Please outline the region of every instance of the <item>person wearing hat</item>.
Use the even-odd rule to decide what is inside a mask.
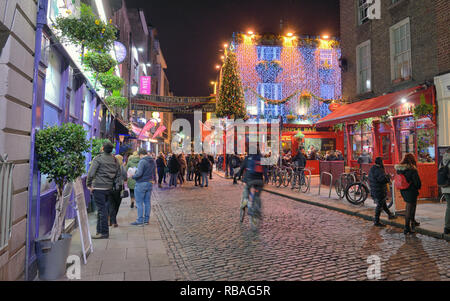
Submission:
[[[391,213],[386,204],[387,194],[387,185],[391,180],[389,174],[386,174],[384,166],[382,157],[377,157],[374,165],[370,168],[368,179],[369,177],[370,192],[373,199],[376,204],[374,225],[378,227],[383,227],[384,225],[380,223],[380,215],[382,210],[386,212],[391,220],[396,217]]]

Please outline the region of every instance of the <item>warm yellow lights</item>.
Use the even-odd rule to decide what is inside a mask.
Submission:
[[[283,46],[288,47],[296,46],[295,45],[296,38],[295,36],[292,36],[288,37],[283,37]]]
[[[220,69],[220,65],[216,65],[215,67],[216,69]]]
[[[325,40],[321,39],[319,41],[319,49],[332,49],[332,47],[333,41],[329,40]]]
[[[322,39],[328,40],[330,38],[329,35],[324,35],[323,34]]]
[[[223,46],[225,47],[223,48],[227,48],[228,46],[229,45],[225,43]]]
[[[221,59],[224,60],[225,58],[225,56],[221,56]]]
[[[292,37],[293,35],[292,31],[291,33],[290,31],[288,34],[287,32],[287,37]]]
[[[252,31],[248,31],[249,36],[250,35],[253,35],[255,33]]]

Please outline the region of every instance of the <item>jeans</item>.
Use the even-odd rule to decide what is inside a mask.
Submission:
[[[202,181],[201,182],[201,186],[203,187],[205,183],[206,180],[206,186],[208,186],[208,176],[209,172],[201,172]]]
[[[94,199],[98,210],[97,229],[97,233],[103,235],[109,235],[108,214],[108,202],[110,197],[111,191],[109,190],[93,190]]]
[[[136,183],[135,192],[137,211],[138,214],[137,223],[141,223],[148,222],[150,217],[151,205],[150,201],[152,189],[152,183],[148,182],[138,182],[140,183]]]
[[[176,187],[177,185],[177,181],[178,173],[171,173],[170,176],[169,187],[174,186]]]
[[[158,169],[158,184],[162,184],[163,179],[165,174],[164,169],[165,168],[162,168]]]
[[[242,198],[244,199],[248,199],[248,215],[260,217],[261,213],[261,199],[260,197],[264,184],[263,180],[250,180],[245,186],[243,191]],[[253,197],[253,201],[249,199],[250,191],[253,186],[255,188]]]
[[[446,208],[445,221],[445,229],[446,229],[450,230],[450,193],[444,193],[444,196],[446,200],[447,204]]]
[[[195,186],[200,185],[201,183],[201,173],[197,172],[194,173]]]

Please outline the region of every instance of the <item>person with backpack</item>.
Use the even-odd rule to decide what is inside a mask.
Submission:
[[[264,172],[264,168],[261,164],[262,157],[258,148],[257,154],[251,154],[246,157],[242,163],[240,169],[238,173],[242,175],[245,170],[244,179],[245,186],[243,191],[242,198],[244,200],[242,205],[244,206],[248,204],[249,197],[251,188],[254,186],[255,190],[253,198],[253,203],[248,206],[248,215],[253,216],[260,217],[261,213],[261,199],[260,197],[264,184],[263,176]]]
[[[129,176],[127,180],[127,185],[130,191],[130,197],[131,201],[130,208],[134,208],[135,204],[135,193],[134,193],[136,181],[131,177],[133,176]],[[127,171],[130,172],[130,168],[134,168],[136,171],[140,159],[137,152],[138,151],[134,152],[132,156],[129,157],[126,167]]]
[[[450,149],[449,147],[443,157],[442,163],[438,175],[438,183],[441,188],[441,191],[447,203],[445,217],[444,234],[450,234]]]
[[[400,189],[401,194],[403,198],[406,203],[406,208],[405,225],[404,234],[415,233],[415,228],[418,224],[415,220],[415,215],[417,203],[417,200],[422,184],[418,173],[416,160],[413,154],[407,153],[404,157],[400,164],[395,165],[395,169],[398,175],[395,178],[395,186]]]
[[[201,175],[202,178],[200,187],[208,187],[208,180],[209,170],[211,166],[211,163],[205,153],[203,153],[200,165],[200,169]]]
[[[386,204],[387,194],[387,184],[391,181],[389,174],[386,174],[382,156],[375,159],[375,165],[372,166],[369,172],[369,176],[368,176],[370,188],[370,192],[373,199],[376,204],[374,226],[380,227],[384,227],[384,225],[380,223],[380,216],[382,209],[388,214],[389,220],[396,217],[391,213]]]

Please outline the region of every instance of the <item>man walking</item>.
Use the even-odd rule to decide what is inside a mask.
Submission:
[[[151,205],[150,201],[152,189],[153,182],[156,182],[156,162],[151,156],[150,157],[145,149],[141,149],[139,152],[140,159],[136,173],[133,177],[136,181],[135,193],[138,216],[136,221],[130,224],[137,226],[142,226],[149,223]]]
[[[111,143],[108,142],[103,145],[101,154],[94,158],[90,167],[87,178],[86,185],[93,194],[98,211],[97,230],[97,234],[91,238],[96,239],[105,239],[109,238],[108,211],[108,203],[114,189],[118,189],[119,182],[121,174],[121,169],[119,164],[111,154],[114,147]]]

